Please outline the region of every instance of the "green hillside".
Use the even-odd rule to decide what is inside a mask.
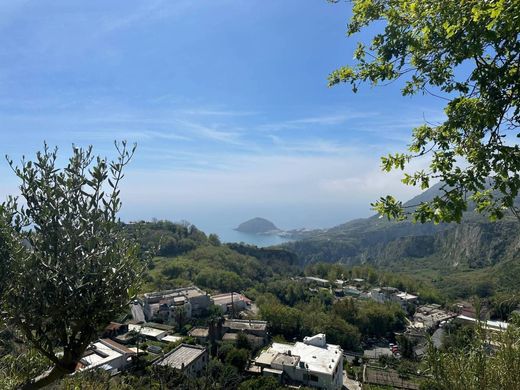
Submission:
[[[327,230],[308,233],[304,239],[284,244],[285,248],[296,253],[302,264],[318,262],[339,262],[349,265],[368,264],[396,272],[409,273],[440,281],[455,282],[456,288],[462,285],[456,281],[461,278],[480,279],[492,284],[498,290],[520,289],[520,241],[520,222],[510,214],[498,222],[490,222],[484,216],[468,211],[460,224],[422,224],[409,221],[391,221],[374,216],[369,218],[354,220]],[[438,185],[407,202],[407,205],[414,205],[434,197],[439,192]]]

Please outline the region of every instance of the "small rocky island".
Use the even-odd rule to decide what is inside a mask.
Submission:
[[[244,233],[253,234],[278,234],[283,232],[275,226],[272,222],[266,219],[257,217],[242,223],[236,228],[234,230]]]

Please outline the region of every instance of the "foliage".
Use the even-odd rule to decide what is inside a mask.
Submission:
[[[249,351],[246,349],[236,348],[232,348],[226,355],[225,363],[235,367],[239,372],[243,371],[246,367],[248,362],[249,356]]]
[[[129,236],[139,241],[144,249],[151,250],[159,247],[157,254],[161,256],[177,256],[188,252],[203,244],[209,243],[216,246],[220,245],[218,238],[214,235],[209,235],[212,237],[206,237],[205,233],[196,228],[195,226],[187,222],[174,223],[166,220],[147,222],[141,221],[124,225],[125,230]]]
[[[258,282],[264,282],[276,275],[279,269],[289,273],[294,271],[292,267],[287,267],[285,260],[285,251],[277,251],[268,255],[260,249],[244,251],[234,250],[238,247],[225,245],[215,246],[204,240],[191,250],[173,258],[166,258],[162,257],[154,259],[153,264],[147,275],[147,283],[143,288],[148,291],[159,289],[166,289],[184,286],[194,283],[200,287],[209,290],[226,292],[243,290],[254,285]],[[276,258],[275,253],[281,254]]]
[[[8,255],[3,261],[2,279],[0,285],[2,307],[8,324],[13,327],[37,350],[55,366],[48,375],[29,387],[43,386],[68,373],[73,372],[86,347],[97,336],[97,332],[120,313],[129,300],[139,272],[138,247],[123,235],[117,221],[117,213],[121,206],[118,187],[123,175],[123,169],[131,159],[134,149],[128,150],[124,143],[118,147],[119,156],[116,161],[108,162],[100,157],[94,158],[91,147],[84,149],[74,148],[72,156],[64,170],[56,167],[57,150],[50,151],[46,145],[42,153],[38,153],[35,162],[23,160],[20,168],[10,162],[14,172],[21,181],[20,190],[25,205],[21,206],[16,198],[11,198],[2,206],[5,218],[1,233],[7,245]]]
[[[279,384],[278,380],[272,377],[260,376],[260,377],[248,379],[241,383],[238,388],[240,390],[272,390],[283,389],[284,387]]]
[[[485,330],[482,324],[478,324],[475,330],[475,335],[465,345],[455,348],[450,348],[448,352],[439,351],[430,345],[427,357],[427,363],[432,377],[422,388],[439,390],[448,389],[452,390],[503,389],[517,389],[520,382],[520,343],[520,331],[518,318],[502,333],[493,333]]]
[[[49,367],[49,360],[33,349],[20,352],[13,352],[0,357],[0,388],[7,390],[20,388],[18,387],[40,374]]]
[[[503,218],[505,209],[510,209],[520,218],[519,208],[514,203],[520,187],[520,148],[516,138],[520,122],[520,67],[520,42],[517,35],[520,30],[520,3],[515,0],[470,1],[450,0],[441,1],[431,0],[398,1],[388,0],[355,0],[347,32],[349,36],[368,29],[371,24],[383,24],[383,31],[376,34],[368,45],[360,42],[354,54],[356,65],[339,68],[329,76],[329,86],[348,81],[356,92],[362,81],[377,85],[404,78],[403,96],[426,93],[446,99],[445,113],[446,119],[440,124],[427,123],[414,129],[408,153],[398,153],[382,158],[383,170],[402,169],[412,160],[422,156],[430,156],[429,168],[405,175],[402,181],[409,185],[420,185],[422,189],[428,188],[433,180],[443,181],[443,195],[405,210],[402,203],[389,196],[380,199],[374,206],[379,213],[400,219],[411,213],[415,221],[460,222],[470,199],[477,211],[489,214],[491,219]]]
[[[397,304],[386,303],[384,304],[379,304],[376,302],[368,300],[363,302],[359,310],[359,327],[362,333],[377,336],[384,336],[392,332],[402,330],[404,329],[405,319],[405,314]]]

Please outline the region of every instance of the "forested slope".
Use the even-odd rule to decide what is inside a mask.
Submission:
[[[520,260],[520,222],[510,214],[500,221],[491,222],[481,215],[467,211],[461,224],[422,224],[409,221],[390,221],[373,216],[369,218],[355,220],[324,231],[318,231],[308,234],[304,239],[285,244],[285,248],[296,253],[302,264],[317,262],[341,262],[349,265],[360,264],[369,264],[388,269],[406,271],[437,269],[446,272],[474,270],[489,268],[492,276],[507,282],[505,287],[518,288],[520,284],[517,278],[505,277],[503,264],[516,265]],[[414,205],[431,198],[439,192],[436,186],[410,201],[406,205]],[[509,267],[515,269],[519,267]]]

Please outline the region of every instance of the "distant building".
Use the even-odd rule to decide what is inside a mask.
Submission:
[[[384,303],[389,301],[390,300],[390,296],[381,288],[377,287],[370,290],[369,294],[371,299],[372,299],[379,303]]]
[[[442,309],[440,305],[436,304],[429,304],[417,307],[414,315],[413,320],[411,327],[417,329],[423,329],[426,331],[435,329],[441,325],[441,323],[445,322],[457,316],[457,314],[446,310]]]
[[[222,313],[226,314],[231,312],[233,307],[235,314],[246,309],[251,306],[251,301],[243,295],[235,292],[229,293],[214,295],[211,298],[213,302],[216,306],[220,307]]]
[[[209,359],[207,349],[204,347],[196,345],[181,344],[163,357],[154,363],[154,365],[161,366],[168,366],[180,371],[189,376],[194,376],[201,372],[207,365]]]
[[[325,334],[320,334],[310,337],[305,337],[303,342],[297,342],[294,344],[274,343],[266,350],[261,353],[254,361],[255,366],[259,367],[263,375],[276,377],[281,383],[288,384],[297,384],[322,389],[338,390],[342,388],[343,382],[343,351],[339,346],[327,344]]]
[[[88,347],[83,356],[80,360],[76,369],[80,371],[94,369],[103,369],[111,372],[115,374],[131,365],[133,357],[137,354],[126,347],[109,339],[99,339]]]
[[[418,296],[414,295],[404,292],[400,292],[396,293],[391,296],[391,300],[392,300],[400,304],[403,309],[405,310],[410,306],[415,306],[418,302]]]
[[[337,288],[343,288],[346,283],[347,282],[341,279],[337,279],[335,282]]]
[[[460,301],[456,303],[456,310],[460,315],[476,319],[477,317],[477,313],[478,311],[480,321],[485,319],[489,317],[489,307],[483,303],[478,309],[470,302],[464,301]]]
[[[304,279],[308,282],[314,283],[318,285],[323,287],[327,287],[330,285],[330,281],[326,279],[315,277],[309,276],[304,277]]]
[[[345,297],[346,296],[354,297],[356,298],[360,296],[362,292],[359,290],[358,290],[356,286],[348,285],[347,286],[343,288]]]
[[[268,324],[267,321],[253,320],[225,319],[223,326],[223,331],[226,332],[236,333],[243,332],[247,334],[254,335],[260,337],[267,338],[267,328]]]
[[[487,320],[488,321],[482,321],[481,323],[484,329],[494,331],[501,332],[506,331],[509,325],[508,322]],[[459,315],[456,319],[460,322],[467,323],[476,324],[477,320],[474,318],[463,315]]]
[[[128,324],[122,324],[114,322],[111,322],[105,329],[102,336],[104,338],[108,338],[115,339],[115,338],[128,332],[129,331],[128,326]]]
[[[418,301],[418,297],[414,295],[410,294],[406,292],[402,292],[396,288],[392,287],[382,287],[378,288],[373,288],[370,292],[370,298],[380,303],[391,302],[395,302],[400,304],[402,308],[406,310],[409,305],[416,305]]]
[[[154,327],[145,325],[147,324],[141,325],[129,324],[129,331],[130,331],[150,339],[161,341],[165,337],[170,333],[166,330],[162,329],[158,329]]]
[[[254,347],[260,347],[268,343],[267,321],[251,320],[246,320],[228,319],[224,321],[222,328],[223,335],[222,340],[225,341],[229,341],[236,340],[240,333],[245,334],[249,342]]]
[[[198,341],[197,342],[201,344],[205,344],[209,339],[209,328],[207,327],[193,327],[188,333],[189,336],[194,338]]]
[[[176,323],[178,317],[183,316],[187,318],[195,317],[200,315],[210,306],[211,302],[209,295],[205,292],[195,286],[189,287],[157,292],[147,293],[143,295],[144,306],[143,311],[147,321],[151,321],[157,318],[168,323]]]

